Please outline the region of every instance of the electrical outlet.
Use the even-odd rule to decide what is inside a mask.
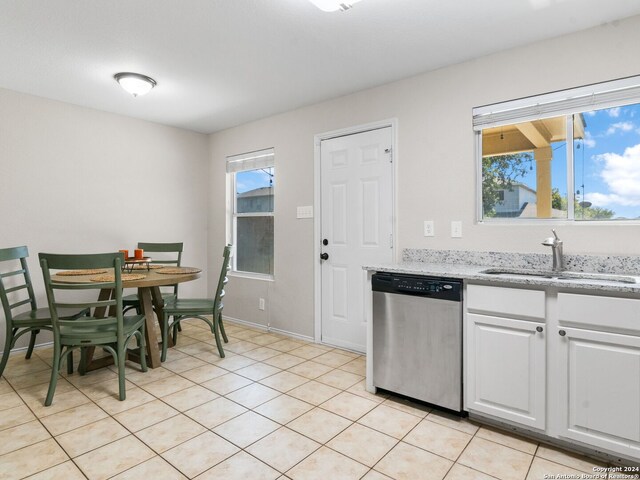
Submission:
[[[451,237],[454,238],[461,238],[462,236],[462,222],[460,221],[452,221],[451,224]]]
[[[434,221],[432,220],[427,220],[429,221],[424,221],[424,236],[427,237],[433,237],[434,235]]]
[[[259,307],[258,305],[259,310],[265,310],[265,299],[263,298],[259,298]]]

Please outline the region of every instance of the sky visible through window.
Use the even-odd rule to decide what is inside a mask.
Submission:
[[[575,188],[581,192],[577,199],[591,202],[594,206],[611,209],[615,212],[614,218],[640,218],[640,104],[588,112],[583,115],[587,125],[585,129],[585,139],[574,141]]]
[[[259,188],[273,186],[272,179],[273,181],[274,167],[238,172],[236,175],[236,193],[239,194]]]
[[[625,106],[582,113],[586,124],[584,139],[574,140],[574,185],[576,202],[589,202],[592,206],[612,210],[614,219],[633,219],[640,218],[640,104]],[[566,160],[566,145],[563,141],[550,144],[553,151],[552,170],[552,187],[558,190],[562,197],[567,197]],[[535,162],[533,162],[530,172],[518,180],[536,190]],[[578,210],[575,218],[580,219]]]

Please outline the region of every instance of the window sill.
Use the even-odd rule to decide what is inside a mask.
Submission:
[[[274,276],[272,275],[253,273],[247,272],[229,271],[228,276],[233,277],[250,279],[257,280],[267,281],[274,282]]]
[[[556,225],[569,226],[600,226],[600,227],[617,225],[620,226],[636,226],[640,225],[640,219],[621,219],[617,220],[613,219],[605,220],[579,220],[557,219],[524,219],[515,221],[506,219],[494,219],[490,220],[476,221],[476,225],[499,226],[537,226],[548,225],[552,226]]]

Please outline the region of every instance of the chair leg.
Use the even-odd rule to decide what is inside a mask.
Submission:
[[[163,315],[162,320],[163,324],[163,328],[161,329],[162,333],[162,343],[161,362],[164,362],[166,360],[168,344],[168,315]]]
[[[182,331],[181,324],[181,323],[176,321],[178,317],[174,316],[174,322],[172,326],[172,332],[173,344],[175,345],[177,344],[178,334],[179,331]]]
[[[69,375],[73,373],[73,351],[71,351],[67,356],[67,372]]]
[[[80,354],[81,354],[80,360],[78,368],[78,373],[83,377],[86,373],[86,356],[87,352],[86,351],[86,347],[82,347],[80,350]]]
[[[142,372],[147,372],[148,368],[147,369],[146,356],[146,345],[145,332],[146,326],[144,322],[143,322],[141,327],[139,331],[140,333],[139,345],[140,357],[140,363]]]
[[[215,314],[214,315],[213,329],[217,347],[221,358],[224,358],[225,356],[220,337],[219,326],[219,315]]]
[[[221,313],[220,311],[219,318],[219,326],[223,339],[225,343],[228,343],[228,338],[225,331]]]
[[[32,354],[35,344],[36,337],[40,330],[32,330],[30,335],[30,339],[28,347],[26,354],[25,359],[29,359],[31,358]]]
[[[61,347],[56,341],[54,344],[54,355],[50,381],[49,387],[45,401],[45,406],[51,406],[56,387],[57,383],[57,378],[60,366],[61,356]]]
[[[0,377],[2,376],[10,354],[11,346],[13,337],[11,329],[7,328],[4,348],[2,358],[0,362]]]
[[[126,398],[125,383],[125,368],[126,352],[126,348],[124,344],[118,343],[117,350],[117,355],[116,359],[118,368],[119,390],[119,400],[123,402]]]

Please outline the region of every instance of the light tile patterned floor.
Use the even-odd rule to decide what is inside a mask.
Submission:
[[[163,367],[141,374],[133,364],[127,368],[127,401],[117,401],[117,376],[111,368],[80,375],[61,375],[52,407],[42,406],[50,375],[51,349],[40,349],[29,362],[20,355],[12,356],[0,382],[0,479],[28,478],[49,480],[158,478],[164,480],[191,478],[235,480],[288,479],[299,480],[348,480],[352,479],[383,480],[542,479],[547,474],[590,474],[598,462],[437,412],[399,398],[370,394],[364,390],[365,361],[361,355],[228,323],[227,358],[219,359],[211,333],[198,321],[185,322],[178,346],[172,349]]]

